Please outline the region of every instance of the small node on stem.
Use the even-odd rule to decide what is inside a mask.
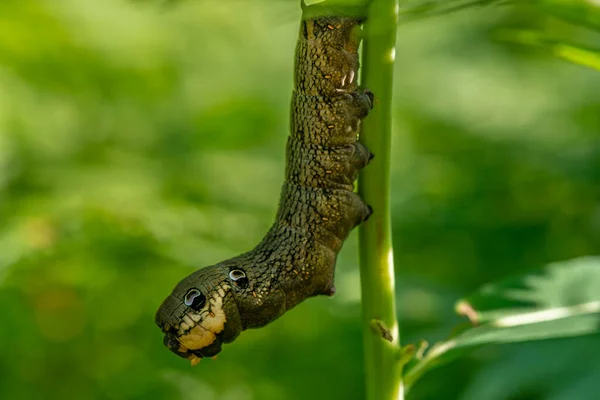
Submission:
[[[383,339],[388,341],[391,342],[393,341],[393,337],[391,332],[385,325],[383,321],[375,319],[371,320],[370,325],[372,329],[376,334],[380,335]]]

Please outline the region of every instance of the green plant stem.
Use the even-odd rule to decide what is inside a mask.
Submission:
[[[361,172],[359,179],[359,194],[375,210],[370,219],[359,228],[359,242],[364,344],[367,400],[404,399],[404,393],[401,374],[399,331],[396,314],[394,280],[393,252],[391,238],[390,186],[391,117],[393,77],[398,5],[397,0],[374,0],[370,6],[367,19],[364,28],[362,86],[371,90],[375,95],[375,106],[365,121],[361,133],[361,141],[376,155],[370,165]],[[381,326],[385,327],[391,336],[391,341],[385,340],[381,332],[373,328],[374,321]]]

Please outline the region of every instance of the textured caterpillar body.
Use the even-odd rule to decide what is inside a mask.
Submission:
[[[264,326],[305,299],[319,294],[330,295],[334,293],[334,271],[337,255],[351,230],[370,216],[371,210],[353,190],[358,171],[370,161],[372,155],[357,139],[360,122],[371,108],[372,95],[358,88],[357,79],[359,65],[357,52],[360,41],[360,19],[351,17],[321,17],[302,21],[296,52],[295,83],[292,97],[290,135],[287,142],[285,179],[275,222],[264,238],[253,250],[234,258],[194,272],[179,283],[157,311],[156,322],[165,334],[165,345],[178,355],[196,362],[203,357],[216,355],[221,349],[221,344],[233,341],[243,329]]]

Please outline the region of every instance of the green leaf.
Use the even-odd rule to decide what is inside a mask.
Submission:
[[[459,301],[456,306],[457,313],[468,317],[473,326],[461,332],[449,340],[437,344],[407,371],[405,382],[410,387],[427,371],[460,355],[469,350],[482,345],[520,342],[556,338],[574,337],[600,332],[600,257],[583,257],[567,261],[550,264],[543,268],[523,276],[510,278],[500,282],[487,285],[472,295]]]
[[[529,30],[505,30],[497,33],[496,38],[500,40],[541,48],[547,51],[555,56],[580,65],[594,69],[600,70],[600,49],[573,43],[567,43],[564,41],[550,38],[541,32]]]
[[[600,31],[600,8],[597,3],[592,1],[578,0],[545,0],[536,2],[540,8],[548,14],[574,25],[587,28],[596,31]]]
[[[455,309],[459,314],[467,316],[473,322],[478,324],[491,323],[502,324],[503,320],[507,324],[512,323],[507,318],[514,315],[521,316],[529,315],[529,318],[535,319],[537,314],[541,319],[546,314],[539,314],[545,310],[552,310],[557,313],[571,308],[577,310],[587,303],[600,303],[600,257],[584,257],[562,262],[552,263],[543,268],[524,276],[511,277],[500,282],[486,285],[472,295],[458,302]],[[469,312],[470,307],[473,311]]]
[[[474,7],[482,7],[486,6],[511,4],[518,0],[513,1],[509,0],[416,0],[404,2],[399,12],[400,18],[401,21],[447,14],[463,10]]]
[[[595,69],[600,71],[600,50],[592,50],[562,43],[557,43],[552,48],[554,54],[559,57],[572,62],[591,68]]]
[[[525,45],[539,47],[560,58],[593,69],[600,70],[600,49],[580,43],[576,43],[557,37],[545,32],[536,30],[508,30],[500,33],[499,38]],[[576,27],[584,28],[600,33],[600,8],[597,3],[591,1],[577,0],[539,0],[534,2],[541,11],[550,16],[563,21]]]

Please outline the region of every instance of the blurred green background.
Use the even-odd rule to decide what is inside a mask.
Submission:
[[[1,0],[0,5],[0,399],[201,399],[209,400],[294,399],[362,399],[364,390],[360,322],[360,295],[355,234],[345,246],[338,262],[336,298],[316,298],[304,303],[268,327],[245,332],[234,344],[226,346],[217,361],[204,360],[194,368],[165,349],[153,312],[178,280],[192,271],[245,251],[258,242],[273,220],[282,178],[294,49],[300,12],[298,1],[193,0],[162,8],[151,1],[100,0]],[[492,40],[497,29],[536,26],[574,39],[591,35],[542,14],[536,7],[478,9],[401,24],[398,37],[393,144],[393,223],[399,309],[403,342],[444,339],[460,319],[451,312],[454,302],[482,284],[545,263],[598,252],[600,240],[600,73],[555,59],[542,52]],[[486,348],[430,374],[413,389],[411,399],[512,400],[592,400],[600,398],[600,339],[593,337]]]

